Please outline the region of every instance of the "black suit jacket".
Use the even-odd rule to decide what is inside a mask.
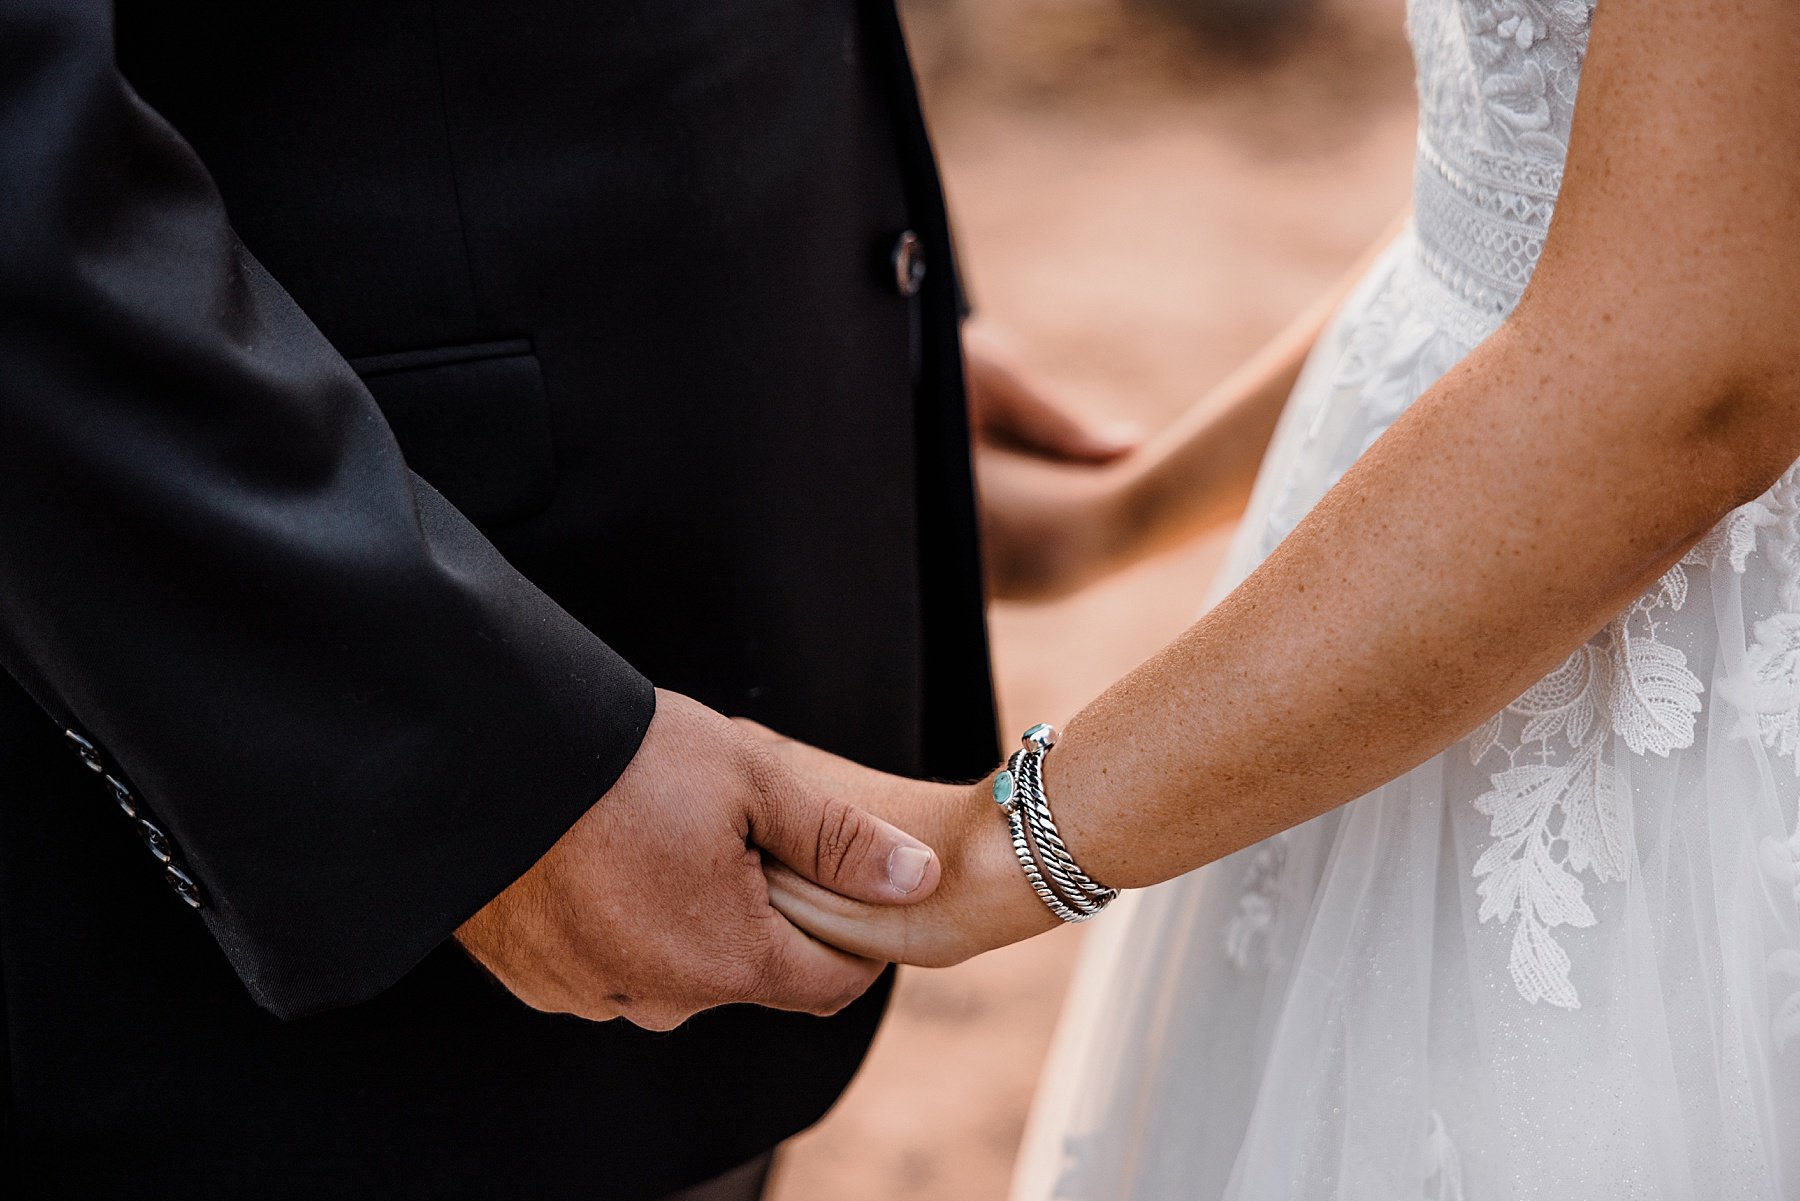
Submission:
[[[530,865],[610,784],[634,752],[654,703],[649,679],[894,771],[973,777],[994,758],[949,234],[891,0],[118,0],[49,0],[0,0],[0,663],[16,683],[0,685],[0,966],[8,1056],[6,1173],[29,1196],[645,1198],[729,1167],[815,1119],[853,1072],[879,1013],[880,991],[832,1021],[737,1008],[664,1036],[533,1013],[504,996],[446,941],[454,927]]]

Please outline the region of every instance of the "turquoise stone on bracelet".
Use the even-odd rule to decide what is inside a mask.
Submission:
[[[1004,809],[1010,809],[1014,801],[1016,786],[1016,782],[1013,773],[1009,770],[1003,770],[995,777],[992,787],[993,800]]]

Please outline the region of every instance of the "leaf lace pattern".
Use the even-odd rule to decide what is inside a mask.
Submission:
[[[1463,4],[1411,0],[1408,17],[1420,82],[1420,132],[1414,182],[1414,209],[1421,267],[1443,290],[1445,303],[1435,307],[1444,325],[1473,343],[1492,332],[1516,303],[1537,264],[1561,182],[1578,82],[1593,10],[1592,0],[1471,0]]]
[[[1525,1001],[1579,1009],[1570,935],[1597,925],[1593,889],[1627,880],[1635,856],[1622,756],[1663,756],[1693,745],[1706,691],[1672,634],[1695,580],[1723,570],[1744,575],[1753,560],[1775,579],[1776,596],[1749,630],[1741,670],[1722,684],[1749,737],[1800,773],[1800,483],[1791,469],[1767,494],[1730,514],[1649,590],[1562,664],[1478,729],[1466,742],[1472,763],[1492,769],[1474,804],[1489,833],[1473,869],[1480,921],[1510,926],[1508,973]],[[1402,411],[1506,319],[1535,270],[1561,184],[1568,137],[1594,4],[1589,0],[1408,0],[1409,33],[1419,67],[1420,131],[1415,171],[1413,247],[1360,311],[1341,352],[1323,405],[1305,415],[1298,454],[1307,467],[1276,482],[1259,549],[1266,555]],[[1251,857],[1223,947],[1229,962],[1244,969],[1265,957],[1280,892],[1283,853],[1273,846]],[[1800,954],[1773,956],[1767,972],[1786,1002],[1776,1006],[1776,1041],[1800,1054]],[[1794,828],[1760,848],[1764,872],[1800,906],[1800,832]]]
[[[1580,1007],[1569,955],[1554,932],[1595,925],[1582,876],[1600,883],[1624,881],[1631,865],[1629,800],[1613,758],[1613,736],[1633,755],[1663,755],[1692,745],[1704,687],[1679,648],[1657,639],[1666,618],[1685,606],[1694,571],[1729,570],[1742,574],[1760,547],[1777,569],[1780,610],[1756,623],[1746,657],[1752,676],[1748,708],[1762,744],[1800,766],[1800,468],[1792,468],[1762,497],[1732,512],[1605,630],[1473,733],[1466,742],[1472,763],[1497,755],[1505,759],[1473,806],[1490,820],[1491,841],[1475,864],[1480,921],[1514,922],[1508,969],[1522,998],[1571,1009]],[[1792,872],[1796,900],[1800,902],[1800,839],[1800,834],[1764,851],[1773,872]],[[1787,1037],[1800,1039],[1800,1000],[1794,1000]],[[1800,976],[1800,957],[1780,969]]]
[[[1244,887],[1225,933],[1226,956],[1235,968],[1245,970],[1256,964],[1267,964],[1271,929],[1279,910],[1280,887],[1286,856],[1286,839],[1278,834],[1257,845],[1250,852]]]
[[[1572,1009],[1581,1003],[1570,977],[1571,959],[1552,932],[1562,927],[1587,928],[1596,922],[1580,875],[1588,872],[1600,883],[1626,879],[1630,862],[1627,802],[1618,771],[1608,757],[1609,735],[1617,734],[1635,753],[1663,754],[1692,744],[1702,685],[1680,650],[1656,640],[1659,615],[1681,608],[1686,596],[1685,566],[1677,564],[1655,589],[1610,622],[1604,632],[1475,731],[1467,745],[1476,764],[1496,753],[1506,760],[1473,806],[1490,820],[1491,842],[1475,863],[1480,920],[1516,923],[1507,967],[1523,998]]]
[[[1465,1201],[1460,1152],[1450,1135],[1441,1113],[1434,1109],[1430,1113],[1425,1152],[1426,1172],[1421,1201]]]
[[[1747,695],[1735,699],[1754,726],[1744,736],[1754,737],[1777,756],[1791,759],[1796,775],[1800,777],[1800,467],[1798,463],[1762,498],[1737,510],[1690,553],[1742,572],[1759,548],[1774,568],[1777,607],[1753,626],[1746,654]],[[1770,954],[1765,968],[1777,1000],[1771,1018],[1771,1036],[1779,1055],[1800,1050],[1800,951],[1785,947]],[[1800,910],[1800,816],[1797,812],[1793,830],[1785,838],[1765,840],[1760,853],[1764,873],[1778,894],[1785,893]]]

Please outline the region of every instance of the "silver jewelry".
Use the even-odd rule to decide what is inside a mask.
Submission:
[[[1068,850],[1053,819],[1042,781],[1042,755],[1026,755],[1021,765],[1024,781],[1022,809],[1026,825],[1045,873],[1071,907],[1083,912],[1097,913],[1119,895],[1117,891],[1098,884],[1083,872]]]
[[[1073,924],[1088,920],[1092,913],[1078,911],[1068,906],[1046,882],[1031,847],[1016,793],[1009,790],[1007,800],[1001,797],[1002,781],[1016,781],[1015,769],[1010,767],[995,778],[995,799],[1001,805],[1007,817],[1013,848],[1030,886],[1043,903],[1063,922]],[[1022,752],[1016,752],[1010,762],[1016,764]]]
[[[1056,730],[1045,723],[1027,729],[1021,740],[1021,748],[1010,757],[1006,768],[995,777],[992,795],[1007,817],[1015,853],[1034,892],[1065,923],[1078,923],[1094,916],[1119,895],[1117,891],[1098,884],[1079,868],[1063,841],[1053,819],[1043,785],[1041,768],[1043,759],[1056,744]]]

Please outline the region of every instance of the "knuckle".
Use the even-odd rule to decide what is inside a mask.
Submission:
[[[547,1014],[556,1014],[568,1012],[568,1008],[546,997],[531,991],[512,990],[515,998],[534,1011]]]
[[[873,833],[873,828],[867,816],[846,802],[832,797],[824,803],[817,831],[815,851],[815,868],[822,883],[829,885],[845,879],[860,856],[867,852]]]
[[[653,1032],[666,1033],[679,1027],[696,1013],[707,1007],[705,1003],[697,1003],[685,994],[662,994],[607,998],[615,1015],[635,1026]]]
[[[756,987],[752,997],[757,1003],[794,1011],[823,1015],[827,1014],[825,1007],[835,998],[835,990],[824,986],[810,966],[783,955],[770,955],[759,965]]]
[[[649,1008],[637,1008],[625,1014],[625,1018],[633,1025],[651,1032],[666,1033],[677,1028],[685,1019],[676,1015],[672,1012]]]
[[[526,991],[513,994],[528,1007],[536,1012],[553,1015],[568,1015],[595,1022],[610,1021],[620,1016],[622,1010],[609,999],[602,1001],[571,1000],[561,993]]]
[[[817,1016],[833,1016],[860,998],[880,974],[885,965],[872,963],[818,969],[808,973],[801,983],[800,1008]]]
[[[817,1016],[826,1017],[834,1016],[859,999],[873,982],[875,973],[871,973],[869,978],[839,984],[835,991],[821,997],[810,1011]]]
[[[824,985],[815,981],[809,981],[800,996],[796,998],[797,1007],[802,1011],[815,1016],[831,1016],[840,1010],[851,999],[843,997],[843,989],[840,984]]]
[[[536,1012],[548,1014],[579,1013],[580,1005],[572,1004],[566,989],[555,986],[551,980],[536,974],[490,972],[492,978],[516,1000]]]

